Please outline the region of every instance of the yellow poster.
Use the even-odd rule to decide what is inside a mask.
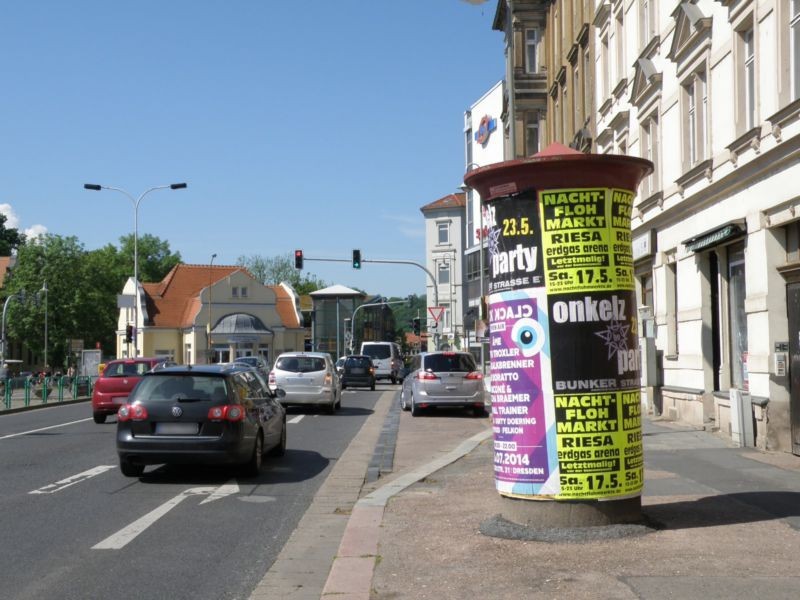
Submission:
[[[548,190],[540,192],[542,243],[547,291],[551,293],[560,293],[629,289],[634,287],[630,221],[634,194],[629,191],[610,188],[581,188],[571,189]]]

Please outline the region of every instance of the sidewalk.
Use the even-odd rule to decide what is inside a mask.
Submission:
[[[69,404],[80,402],[85,402],[91,400],[91,395],[86,394],[75,397],[73,396],[71,387],[65,387],[60,397],[57,387],[53,386],[45,399],[43,399],[40,386],[31,390],[26,401],[24,389],[15,389],[7,403],[3,394],[0,394],[0,414],[13,413],[47,406]]]
[[[464,432],[459,441],[450,438],[448,448],[423,448],[417,420],[439,430],[452,421],[433,416],[413,419],[403,412],[398,436],[395,473],[365,488],[350,517],[322,596],[339,600],[500,598],[507,599],[632,599],[701,598],[705,600],[757,597],[761,600],[800,598],[800,572],[795,554],[800,547],[800,457],[736,448],[719,436],[661,421],[645,420],[645,482],[642,511],[648,525],[614,536],[601,531],[593,538],[584,531],[532,531],[529,539],[501,539],[480,532],[497,530],[489,526],[504,510],[504,501],[494,489],[489,422],[486,418],[454,422]],[[411,464],[427,452],[427,461]]]

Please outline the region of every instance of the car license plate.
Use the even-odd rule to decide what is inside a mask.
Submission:
[[[156,435],[196,435],[199,430],[199,423],[189,423],[168,422],[164,423],[155,423],[155,431]]]
[[[119,405],[126,404],[128,399],[127,395],[124,397],[114,397],[112,401],[113,401],[113,404],[117,404]]]
[[[364,374],[364,369],[362,368],[353,368],[352,370],[352,374],[359,375]]]

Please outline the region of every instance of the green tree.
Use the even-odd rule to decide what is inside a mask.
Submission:
[[[82,339],[87,348],[99,343],[105,354],[115,351],[118,314],[117,295],[121,293],[127,279],[133,275],[133,236],[125,236],[120,239],[120,249],[110,244],[96,250],[86,251],[76,237],[65,237],[50,234],[22,243],[18,250],[17,263],[6,283],[5,292],[13,294],[23,289],[31,299],[47,282],[48,363],[55,368],[64,365],[69,351],[67,339]],[[10,303],[6,326],[8,338],[22,340],[37,355],[42,356],[44,350],[45,296],[40,292],[40,302]],[[139,238],[140,281],[160,281],[180,259],[180,254],[170,252],[168,243],[148,234]]]
[[[25,235],[20,233],[17,228],[7,228],[6,225],[7,219],[6,215],[0,213],[0,256],[10,256],[12,252],[25,242]]]
[[[179,252],[172,253],[168,242],[150,234],[145,234],[138,237],[138,262],[139,280],[143,282],[159,282],[167,275],[172,268],[181,263],[181,256]],[[123,269],[127,269],[128,276],[132,276],[134,271],[134,238],[133,233],[120,238],[120,248],[121,264]]]
[[[391,305],[395,316],[397,338],[405,353],[408,351],[405,342],[405,332],[412,332],[412,320],[417,317],[420,317],[423,328],[426,321],[427,307],[427,299],[426,295],[419,295],[413,294],[405,298],[392,297],[387,300],[392,301],[398,301],[405,300],[405,303]]]
[[[283,282],[289,283],[299,295],[304,295],[328,286],[325,282],[311,273],[302,273],[294,267],[294,257],[291,252],[284,255],[277,255],[273,257],[264,257],[259,255],[241,256],[237,259],[237,265],[244,267],[258,280],[266,285],[277,285]]]
[[[9,294],[24,291],[29,299],[25,302],[10,302],[6,323],[7,337],[24,341],[31,350],[41,356],[44,350],[45,307],[47,310],[48,348],[48,363],[53,366],[63,366],[67,353],[67,338],[83,337],[87,330],[94,329],[98,320],[97,307],[87,302],[86,297],[94,294],[91,283],[85,280],[83,268],[84,249],[75,237],[65,237],[47,234],[19,246],[15,268],[5,284]],[[46,281],[48,291],[46,295],[41,291]],[[38,293],[40,300],[38,305],[32,300]]]

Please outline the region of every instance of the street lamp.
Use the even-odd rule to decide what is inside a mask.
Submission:
[[[479,295],[478,314],[479,320],[483,321],[484,317],[482,311],[484,295],[484,247],[485,241],[483,215],[483,201],[478,197],[479,209],[479,283],[480,291]],[[480,340],[481,371],[485,374],[485,348],[483,340]],[[469,194],[473,193],[472,189],[463,182],[459,187],[464,193]],[[466,174],[476,167],[480,167],[478,163],[470,162],[466,167]],[[478,336],[476,328],[476,342]]]
[[[212,279],[213,263],[218,254],[214,253],[211,257],[210,262],[208,292],[208,313],[207,336],[207,362],[211,364],[213,353],[211,339],[212,315]]]
[[[134,208],[134,274],[135,294],[134,317],[134,357],[138,356],[139,328],[138,316],[140,301],[139,293],[138,270],[138,208],[141,201],[146,195],[155,190],[168,189],[174,190],[187,188],[187,183],[177,183],[152,187],[144,192],[136,199],[129,193],[125,190],[120,188],[86,183],[83,188],[94,191],[109,190],[120,192],[130,199]]]
[[[6,320],[6,315],[8,306],[12,299],[15,299],[20,302],[25,302],[26,298],[25,290],[21,290],[14,294],[10,294],[6,299],[3,306],[2,315],[2,327],[0,333],[0,370],[7,374],[6,368],[5,355],[6,347],[7,343],[5,330]]]
[[[44,364],[46,374],[48,369],[48,290],[46,280],[45,280],[42,287],[40,291],[44,293],[44,314],[45,318],[44,335]]]

